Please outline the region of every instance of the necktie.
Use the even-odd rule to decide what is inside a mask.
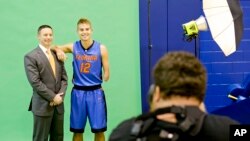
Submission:
[[[53,55],[52,55],[50,50],[49,49],[46,51],[49,57],[48,57],[51,67],[53,71],[54,77],[55,75],[55,61]]]

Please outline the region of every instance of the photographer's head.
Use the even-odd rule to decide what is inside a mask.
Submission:
[[[204,67],[198,59],[190,53],[181,51],[171,52],[163,56],[157,63],[154,68],[153,75],[155,83],[155,86],[151,102],[152,109],[159,107],[159,102],[162,103],[161,101],[170,101],[168,102],[163,102],[174,106],[176,102],[179,105],[194,105],[202,103],[205,94],[206,86],[206,71]],[[174,100],[180,100],[175,102]]]

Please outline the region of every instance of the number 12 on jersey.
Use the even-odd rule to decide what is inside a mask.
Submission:
[[[80,68],[80,72],[83,73],[89,73],[90,67],[91,67],[91,63],[87,62],[82,62]]]

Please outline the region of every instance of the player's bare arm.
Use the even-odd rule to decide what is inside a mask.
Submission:
[[[73,43],[68,43],[70,44],[60,45],[54,45],[51,49],[56,52],[57,56],[59,60],[64,61],[68,58],[67,57],[65,53],[72,53],[73,51]]]
[[[101,45],[100,50],[101,48],[102,61],[104,74],[103,75],[104,81],[108,81],[110,76],[109,68],[108,53],[107,48],[103,45]]]

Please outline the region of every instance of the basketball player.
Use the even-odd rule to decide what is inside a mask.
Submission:
[[[71,104],[70,127],[70,131],[74,133],[73,137],[73,141],[83,141],[83,134],[87,119],[88,117],[91,128],[91,130],[95,135],[95,141],[104,141],[105,137],[104,133],[107,129],[107,115],[105,97],[104,92],[101,85],[103,81],[109,81],[109,72],[108,53],[106,47],[98,42],[92,39],[92,28],[91,23],[88,19],[80,18],[77,24],[77,32],[79,36],[80,40],[73,43],[68,44],[60,46],[57,46],[54,48],[56,51],[59,59],[63,60],[62,50],[65,53],[73,53],[73,82],[74,86],[72,90],[71,99]]]

